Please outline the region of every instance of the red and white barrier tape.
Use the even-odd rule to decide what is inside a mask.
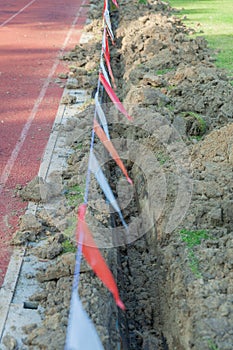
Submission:
[[[85,197],[85,202],[78,208],[78,220],[76,232],[76,237],[78,248],[70,308],[69,320],[67,330],[65,350],[104,350],[93,324],[83,309],[78,293],[78,287],[81,259],[81,253],[95,273],[112,294],[116,303],[121,309],[125,310],[125,307],[120,298],[117,286],[113,276],[99,250],[96,244],[85,220],[88,201],[88,194],[90,182],[90,171],[94,174],[108,201],[116,211],[126,229],[127,227],[120,209],[106,178],[94,153],[94,139],[95,133],[120,168],[130,184],[132,183],[127,171],[116,150],[110,140],[107,121],[99,100],[99,96],[100,86],[102,86],[115,106],[128,120],[132,121],[133,119],[127,112],[111,86],[108,73],[115,88],[115,83],[110,61],[110,53],[108,39],[108,34],[113,43],[114,41],[114,35],[112,29],[109,11],[109,5],[108,0],[104,0],[104,7],[103,12],[104,24],[100,64],[100,68],[97,92],[95,96],[95,110],[89,159],[87,174],[87,179]],[[112,0],[113,4],[118,7],[117,0]],[[98,123],[97,118],[99,119],[100,123]],[[107,70],[105,69],[106,64]]]

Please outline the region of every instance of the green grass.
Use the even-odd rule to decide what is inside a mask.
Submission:
[[[165,107],[170,111],[174,111],[175,109],[176,108],[172,105],[170,104]]]
[[[195,139],[197,141],[201,141],[203,137],[203,135],[200,135],[196,136],[192,136],[188,139]]]
[[[83,145],[82,142],[80,142],[72,148],[74,148],[74,150],[82,150],[83,149]]]
[[[84,189],[83,187],[79,185],[75,185],[75,186],[68,188],[68,189],[65,195],[67,199],[68,204],[71,206],[78,206],[82,201],[83,203],[84,195]]]
[[[182,112],[181,115],[185,117],[190,116],[196,119],[198,123],[198,127],[200,131],[200,135],[198,136],[203,136],[203,135],[206,131],[207,126],[206,125],[206,121],[198,114],[194,112],[190,111],[186,112]]]
[[[202,277],[202,273],[201,273],[199,265],[199,261],[197,257],[192,249],[189,249],[188,251],[189,267],[192,272],[197,278],[201,278]]]
[[[169,155],[168,155],[161,151],[157,152],[156,155],[157,159],[160,164],[161,165],[163,165],[170,159]]]
[[[200,271],[198,258],[195,253],[193,248],[201,244],[202,240],[205,239],[211,238],[209,234],[208,234],[206,230],[199,230],[191,231],[184,229],[183,228],[180,232],[180,236],[182,241],[185,242],[188,250],[188,255],[189,265],[190,269],[194,275],[198,278],[202,277],[201,271]]]
[[[176,87],[176,85],[170,85],[167,87],[168,91],[171,91],[175,89]]]
[[[188,248],[192,248],[195,246],[200,245],[202,240],[210,238],[210,237],[206,230],[199,230],[191,231],[184,229],[183,228],[180,232],[181,238],[183,242],[185,242]]]
[[[230,75],[233,75],[233,18],[233,0],[168,0],[169,4],[173,7],[182,10],[178,13],[181,17],[185,16],[188,18],[183,21],[189,27],[193,27],[196,31],[195,36],[200,35],[204,36],[208,41],[211,48],[220,50],[217,56],[216,66],[227,69]]]
[[[214,340],[208,340],[208,345],[210,350],[220,350],[215,344],[213,341]]]
[[[200,133],[203,134],[206,132],[206,123],[204,119],[199,115],[198,114],[193,112],[189,112],[189,115],[193,116],[198,122],[200,130]]]
[[[68,239],[66,239],[66,240],[62,242],[63,252],[64,253],[75,253],[77,249],[75,245]]]
[[[156,72],[156,75],[163,75],[169,72],[174,70],[174,68],[168,68],[164,69],[158,70]]]

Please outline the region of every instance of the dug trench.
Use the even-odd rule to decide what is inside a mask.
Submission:
[[[189,32],[167,4],[161,1],[149,1],[146,5],[134,0],[130,2],[122,0],[120,10],[113,9],[111,16],[116,38],[116,45],[111,47],[112,65],[117,87],[116,91],[128,111],[134,118],[133,123],[124,120],[109,102],[105,103],[106,115],[110,116],[109,128],[111,137],[131,176],[134,186],[130,186],[103,150],[101,143],[95,142],[95,151],[105,170],[129,228],[127,234],[122,228],[117,215],[111,211],[94,179],[91,179],[88,216],[87,221],[101,250],[113,272],[126,308],[126,312],[118,311],[111,296],[83,260],[81,268],[79,292],[84,307],[94,322],[105,349],[182,350],[193,349],[214,350],[231,350],[233,341],[232,323],[233,307],[232,223],[233,127],[233,90],[226,72],[215,68],[213,55],[203,37],[191,38]],[[74,151],[68,161],[69,167],[61,174],[62,191],[59,195],[59,205],[52,211],[48,211],[40,197],[36,217],[30,219],[33,225],[27,222],[27,217],[22,219],[21,230],[15,235],[14,243],[37,241],[46,237],[46,247],[29,247],[27,255],[36,254],[41,258],[48,260],[48,266],[36,273],[43,289],[31,297],[31,301],[38,301],[43,309],[43,321],[41,325],[30,325],[24,329],[28,334],[23,341],[26,349],[64,349],[65,338],[75,257],[72,246],[77,206],[81,203],[88,161],[90,134],[94,110],[91,99],[85,109],[74,116],[62,131],[66,133],[68,142]],[[86,44],[77,46],[63,58],[70,64],[69,88],[85,88],[91,94],[97,83],[102,30],[102,5],[92,0],[89,13],[90,22],[85,29],[92,39]],[[32,199],[36,181],[19,192],[24,199]]]

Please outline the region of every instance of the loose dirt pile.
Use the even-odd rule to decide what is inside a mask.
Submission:
[[[212,349],[231,350],[233,342],[232,324],[233,306],[233,227],[232,223],[233,201],[232,186],[233,164],[233,90],[225,73],[214,67],[212,54],[204,38],[191,39],[188,35],[189,31],[172,13],[172,9],[163,1],[150,1],[147,5],[122,0],[120,10],[112,11],[112,21],[116,35],[116,46],[111,46],[112,64],[117,86],[117,93],[134,119],[132,124],[127,122],[106,102],[106,114],[110,119],[110,133],[120,154],[124,159],[134,183],[134,189],[130,191],[118,171],[97,142],[96,149],[101,164],[107,164],[106,171],[111,180],[111,185],[121,205],[124,216],[129,226],[129,235],[125,236],[116,217],[108,207],[96,182],[92,179],[88,220],[99,246],[103,248],[103,252],[116,277],[127,310],[124,314],[117,309],[107,291],[83,262],[79,291],[85,308],[95,323],[105,349],[142,349],[146,350],[165,349]],[[37,277],[44,287],[44,291],[30,298],[39,301],[44,308],[44,324],[33,329],[25,340],[25,349],[62,349],[64,345],[75,255],[72,251],[72,235],[74,230],[77,205],[81,202],[87,166],[90,134],[93,114],[93,101],[66,126],[69,142],[75,151],[68,160],[69,167],[62,175],[62,190],[58,208],[53,212],[49,212],[40,204],[33,227],[21,230],[16,237],[20,242],[25,238],[29,241],[48,236],[47,248],[33,248],[42,259],[54,259],[46,270],[38,272]],[[93,36],[88,44],[78,46],[63,58],[70,61],[71,88],[86,88],[92,94],[97,84],[102,32],[101,4],[92,0],[90,11],[90,23],[85,30]],[[28,198],[26,189],[23,197]],[[109,229],[110,222],[115,228]]]

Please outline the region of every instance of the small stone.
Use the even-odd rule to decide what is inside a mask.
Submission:
[[[27,274],[25,275],[27,279],[31,279],[35,277],[34,273],[30,272],[29,273],[25,273]]]
[[[64,96],[63,95],[61,102],[63,104],[69,104],[67,105],[71,104],[75,104],[76,102],[76,96],[68,95],[68,94]]]
[[[43,183],[43,179],[40,177],[36,176],[33,180],[28,183],[28,185],[18,192],[20,197],[24,199],[23,200],[27,201],[40,202],[41,198],[41,186]]]
[[[18,349],[18,345],[17,341],[14,337],[9,334],[8,334],[4,336],[3,340],[3,344],[6,346],[7,350],[14,350]]]
[[[35,231],[33,232],[37,233],[41,230],[42,226],[42,225],[36,218],[33,214],[29,213],[30,214],[25,214],[21,219],[20,227],[21,231]]]
[[[74,78],[70,78],[66,85],[67,89],[75,89],[79,88],[79,84],[78,80]]]
[[[214,225],[219,225],[223,223],[223,212],[221,208],[214,208],[210,213],[211,224],[212,223]]]
[[[27,242],[34,242],[36,240],[36,236],[34,232],[26,231],[17,231],[14,236],[11,242],[11,244],[16,245],[22,245],[26,243]]]
[[[161,77],[154,75],[150,73],[146,73],[148,74],[145,74],[143,78],[143,82],[145,85],[149,85],[155,87],[160,87],[164,86],[164,81]]]
[[[37,275],[37,279],[41,282],[49,281],[61,278],[62,277],[69,276],[73,275],[74,271],[75,261],[75,253],[68,253],[61,255],[61,256],[55,264],[51,264],[51,265],[47,267],[46,271],[40,272]]]
[[[36,327],[37,329],[37,324],[35,323],[31,323],[33,324],[29,324],[27,325],[22,327],[23,332],[27,334],[31,333]]]
[[[60,243],[56,242],[53,242],[47,249],[47,258],[49,259],[53,259],[60,254],[63,250],[63,249]]]
[[[220,306],[219,311],[220,315],[224,317],[229,315],[230,311],[230,308],[225,304],[224,304]]]
[[[67,79],[68,78],[68,74],[66,73],[60,73],[59,76],[60,79]]]
[[[47,298],[48,294],[46,291],[41,291],[43,292],[39,292],[34,294],[29,298],[31,302],[32,301],[39,302],[45,300]]]
[[[85,67],[87,71],[91,71],[95,69],[96,67],[96,63],[93,59],[93,61],[90,61],[86,63]]]

